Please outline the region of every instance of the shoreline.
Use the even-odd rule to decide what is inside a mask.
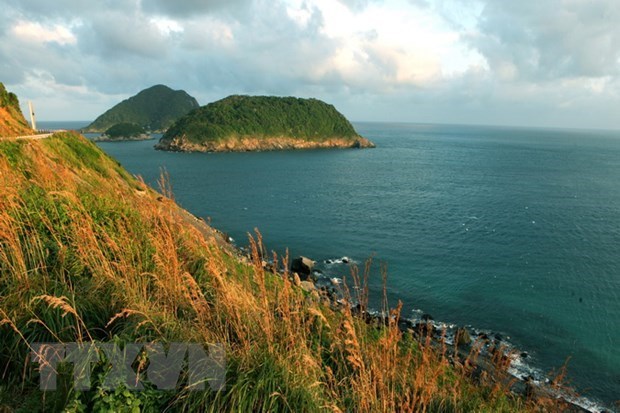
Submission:
[[[154,146],[156,150],[175,152],[201,152],[205,153],[226,152],[254,152],[311,149],[339,149],[354,148],[358,149],[367,148],[376,148],[375,144],[369,140],[360,136],[356,137],[334,137],[321,140],[309,140],[287,136],[265,137],[244,136],[242,137],[233,137],[217,141],[209,141],[201,143],[188,142],[184,137],[176,137],[170,140],[163,141],[163,138]]]
[[[529,363],[532,357],[527,349],[519,348],[509,341],[510,337],[505,336],[496,331],[480,329],[470,325],[459,325],[436,320],[428,313],[416,308],[413,312],[418,316],[407,317],[401,316],[397,322],[402,334],[412,334],[419,343],[429,342],[436,351],[455,354],[447,356],[453,366],[458,365],[462,366],[468,363],[473,370],[472,377],[477,380],[486,373],[492,380],[503,383],[511,393],[525,398],[542,399],[559,399],[568,405],[563,411],[573,413],[613,413],[617,411],[600,401],[589,397],[579,395],[575,388],[562,384],[562,377],[557,384],[552,377]],[[365,311],[358,309],[357,315],[366,319],[367,323],[380,327],[387,324],[386,316],[377,310],[369,308]],[[317,284],[322,288],[327,280],[334,287],[342,286],[342,279],[335,283],[328,275],[318,274]],[[354,265],[359,263],[345,256],[339,259],[329,259],[322,262],[327,263]],[[467,343],[460,343],[462,332],[466,331]],[[559,376],[563,376],[561,368]]]
[[[416,341],[422,345],[429,344],[438,352],[443,352],[453,367],[459,366],[468,368],[474,381],[490,380],[503,386],[515,396],[537,400],[559,400],[566,404],[562,412],[575,413],[613,413],[618,411],[598,400],[584,396],[580,396],[573,387],[562,384],[562,378],[556,383],[554,379],[529,363],[531,356],[527,349],[518,348],[500,333],[490,330],[478,329],[470,325],[460,326],[456,324],[435,320],[431,315],[420,310],[414,310],[418,317],[398,317],[398,327],[402,334],[411,334]],[[351,302],[346,302],[342,279],[333,277],[321,270],[313,270],[309,277],[299,283],[295,282],[296,273],[289,269],[289,277],[296,285],[331,307],[342,312],[343,306],[349,305],[352,314],[365,320],[367,324],[380,328],[388,324],[387,316],[374,308],[363,309]],[[251,260],[251,252],[245,248],[237,246],[232,239],[219,230],[215,230],[232,248],[240,259]],[[347,257],[321,260],[323,264],[359,265],[358,262]],[[281,269],[275,270],[270,262],[263,261],[264,268],[282,277],[285,272]],[[463,330],[467,331],[468,343],[458,343]]]
[[[98,137],[88,138],[94,142],[124,142],[139,141],[143,141],[154,140],[155,138],[150,135],[144,134],[146,135],[142,135],[135,137],[127,137],[111,138],[106,135],[102,135]]]

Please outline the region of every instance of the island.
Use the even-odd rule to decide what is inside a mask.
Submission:
[[[163,132],[178,119],[192,110],[200,107],[196,99],[182,90],[174,90],[164,85],[156,85],[141,91],[136,95],[119,103],[101,115],[82,131],[86,133],[103,133],[113,126],[120,123],[132,123],[140,126],[149,131],[156,132]]]
[[[119,123],[109,128],[99,137],[93,138],[94,141],[103,142],[135,141],[140,140],[148,140],[152,138],[143,127],[134,123]]]
[[[162,137],[155,148],[161,150],[187,152],[213,152],[258,151],[324,148],[373,148],[374,144],[357,133],[349,121],[333,106],[317,99],[307,99],[291,97],[257,96],[233,95],[194,110],[177,120]]]

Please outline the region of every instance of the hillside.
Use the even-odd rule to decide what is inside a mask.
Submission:
[[[290,97],[252,96],[244,96],[234,95],[192,111],[173,124],[163,136],[157,146],[158,149],[177,151],[199,151],[204,152],[274,150],[288,149],[374,147],[371,142],[357,134],[350,122],[332,106],[316,99],[303,99]]]
[[[19,101],[15,94],[7,91],[4,85],[0,82],[0,137],[4,137],[29,135],[34,133],[25,119],[21,111]]]
[[[367,274],[354,275],[347,281],[356,288],[341,290],[346,303],[360,302],[362,311],[339,302],[288,272],[288,257],[273,256],[272,264],[263,262],[265,248],[259,234],[251,239],[250,257],[227,244],[221,234],[174,203],[165,174],[161,181],[162,196],[132,176],[85,137],[72,133],[59,133],[45,140],[0,140],[0,364],[0,411],[231,411],[358,412],[419,411],[484,412],[559,411],[565,407],[552,398],[526,401],[510,394],[504,384],[501,358],[496,361],[498,370],[494,374],[474,368],[475,350],[465,359],[454,362],[455,348],[434,346],[424,332],[402,331],[398,324],[399,306],[389,311],[393,318],[379,323],[361,315],[367,301]],[[40,391],[40,364],[26,358],[39,342],[126,345],[137,342],[218,344],[225,351],[225,389],[217,392],[189,387],[185,372],[171,390],[159,390],[143,356],[139,356],[133,365],[145,387],[140,391],[127,391],[133,384],[109,384],[108,353],[99,353],[92,363],[93,373],[86,382],[88,391],[73,391],[71,368],[58,368],[57,391]]]
[[[93,122],[85,128],[85,132],[100,133],[119,123],[133,123],[153,132],[166,130],[172,123],[193,109],[199,107],[197,100],[182,90],[175,91],[165,85],[155,85],[138,93],[138,94],[119,103],[101,115]]]

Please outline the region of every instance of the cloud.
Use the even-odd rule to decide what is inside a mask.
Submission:
[[[152,58],[164,58],[168,50],[172,45],[167,34],[161,30],[156,21],[148,19],[138,9],[130,13],[111,10],[109,11],[101,11],[83,22],[79,28],[79,47],[82,53],[89,55],[96,55],[104,60],[141,57]]]
[[[220,12],[224,10],[229,11],[241,11],[252,5],[252,0],[176,0],[172,1],[168,0],[141,0],[142,7],[146,12],[151,13],[175,17],[194,17],[198,15]]]
[[[338,0],[339,2],[347,7],[352,10],[358,12],[364,10],[370,4],[373,2],[378,2],[378,0]]]
[[[620,3],[615,0],[600,0],[596,2],[575,0],[551,0],[535,2],[509,2],[498,0],[484,0],[477,33],[465,36],[468,42],[485,56],[491,68],[502,74],[513,73],[507,79],[522,78],[533,81],[540,80],[544,81],[561,78],[614,76],[618,75],[620,67]]]
[[[41,24],[36,22],[31,22],[21,21],[12,27],[13,34],[19,39],[32,43],[56,43],[61,45],[74,44],[78,41],[69,28],[61,25],[56,25],[49,27],[45,27]]]
[[[14,90],[42,103],[37,106],[42,118],[46,112],[60,118],[94,118],[110,106],[148,86],[161,83],[187,91],[204,103],[235,93],[311,96],[328,100],[353,119],[486,123],[570,123],[620,125],[610,110],[620,104],[619,41],[620,4],[615,0],[541,0],[535,3],[498,0],[256,0],[165,1],[161,0],[109,0],[105,2],[85,2],[78,0],[6,0],[0,14],[0,79]],[[73,109],[71,116],[63,116],[61,111]]]
[[[44,0],[3,0],[4,5],[2,13],[17,14],[28,20],[42,22],[55,21],[59,19],[66,20],[70,20],[77,16],[87,16],[97,11],[109,9],[130,9],[135,7],[137,0],[113,0],[104,5],[100,2],[96,2],[77,0],[56,0],[52,1]]]

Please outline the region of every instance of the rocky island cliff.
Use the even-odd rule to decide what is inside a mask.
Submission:
[[[290,97],[256,96],[246,96],[234,95],[194,110],[181,118],[170,127],[156,146],[157,149],[173,151],[198,152],[258,151],[323,148],[372,148],[374,144],[357,133],[349,121],[331,105],[316,99],[305,99]]]

